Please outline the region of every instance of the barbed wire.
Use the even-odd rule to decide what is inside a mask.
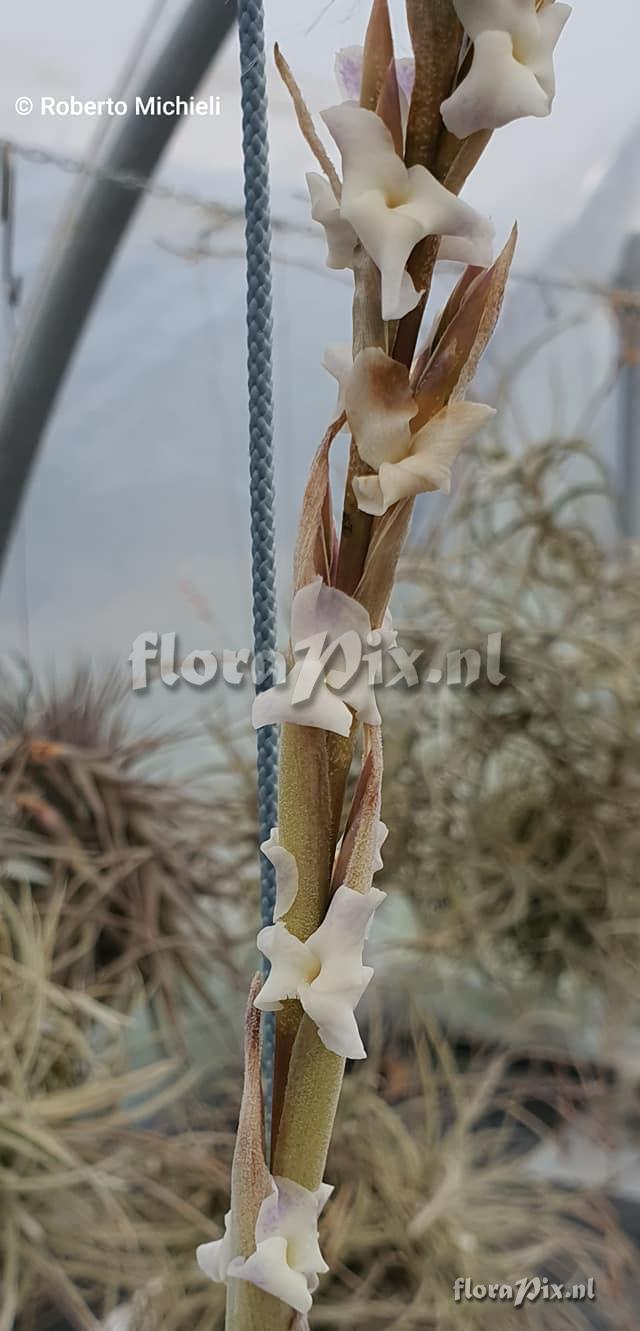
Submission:
[[[166,202],[174,202],[187,207],[221,215],[223,220],[236,221],[243,217],[242,207],[230,208],[211,198],[189,191],[183,191],[135,172],[110,170],[78,157],[2,138],[0,142],[0,152],[9,152],[15,156],[34,165],[51,165],[66,173],[106,181]]]
[[[0,154],[10,154],[31,164],[52,166],[67,174],[108,181],[162,202],[170,202],[205,213],[219,228],[243,221],[244,211],[242,206],[230,206],[193,191],[180,189],[134,172],[122,172],[104,168],[86,159],[0,137]],[[512,280],[543,289],[589,294],[605,301],[614,312],[627,309],[640,309],[640,292],[584,279],[554,277],[515,269],[511,275]],[[286,219],[274,217],[272,224],[274,231],[288,231],[310,236],[315,233],[313,227],[295,224]],[[210,252],[193,250],[188,253],[191,258],[222,257]]]

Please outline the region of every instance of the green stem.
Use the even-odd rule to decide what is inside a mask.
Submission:
[[[327,910],[333,851],[327,832],[333,820],[326,735],[320,730],[288,724],[282,729],[279,777],[279,805],[278,822],[280,842],[295,858],[298,869],[299,887],[295,902],[285,918],[287,927],[294,934],[305,941],[319,926]],[[290,1057],[302,1015],[301,1005],[296,1001],[286,1001],[277,1016],[272,1109],[272,1140],[275,1148],[288,1077]]]
[[[316,1026],[308,1017],[303,1016],[293,1049],[279,1132],[274,1157],[274,1172],[294,1180],[310,1190],[316,1190],[322,1182],[344,1073],[345,1060],[327,1049],[319,1038]]]
[[[332,807],[326,737],[324,731],[286,723],[282,728],[279,776],[279,807],[278,822],[280,843],[295,857],[298,870],[299,886],[297,897],[284,920],[289,931],[305,941],[318,927],[326,913],[333,853],[328,834],[332,819]]]

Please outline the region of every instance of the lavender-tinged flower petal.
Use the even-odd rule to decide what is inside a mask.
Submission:
[[[315,1191],[310,1191],[291,1180],[276,1175],[273,1180],[274,1186],[272,1193],[262,1204],[256,1225],[256,1241],[259,1243],[279,1233],[287,1240],[289,1261],[298,1270],[304,1273],[310,1279],[327,1272],[328,1267],[323,1258],[319,1246],[317,1228],[317,1221],[323,1209],[334,1190],[332,1186],[324,1183]]]
[[[404,97],[406,98],[407,104],[410,104],[415,83],[415,60],[409,57],[397,59],[395,63],[399,88]]]
[[[333,1188],[323,1184],[313,1193],[290,1180],[277,1176],[272,1179],[272,1193],[262,1203],[256,1222],[256,1251],[246,1259],[236,1257],[228,1266],[228,1277],[247,1281],[284,1302],[301,1314],[306,1314],[312,1306],[312,1295],[318,1284],[318,1276],[328,1270],[319,1248],[317,1227],[319,1215]]]
[[[362,45],[356,45],[339,50],[336,55],[335,64],[335,74],[340,94],[344,100],[359,102],[362,80],[364,49]]]
[[[363,649],[371,630],[371,622],[365,609],[356,601],[337,589],[329,587],[319,577],[296,593],[293,604],[291,641],[294,651],[304,650],[306,654],[291,670],[285,683],[263,692],[255,700],[252,713],[254,727],[285,722],[315,727],[348,736],[352,725],[352,710],[366,723],[379,726],[381,720],[363,656]],[[345,660],[343,667],[335,664],[335,657]]]
[[[299,591],[293,600],[291,632],[294,651],[298,643],[309,640],[317,634],[326,634],[329,641],[335,641],[347,632],[354,631],[364,640],[371,629],[369,615],[362,605],[338,589],[327,586],[318,575],[313,582]]]
[[[337,52],[335,64],[335,74],[340,94],[344,100],[359,103],[361,90],[364,46],[350,46]],[[413,58],[400,58],[395,61],[395,66],[399,89],[408,106],[411,100],[415,81],[415,62]]]
[[[467,76],[442,105],[441,110],[445,125],[457,137],[462,139],[479,130],[495,129],[524,116],[546,117],[550,114],[555,93],[554,50],[572,9],[568,4],[548,3],[538,12],[534,0],[454,0],[457,13],[474,45],[472,64]]]

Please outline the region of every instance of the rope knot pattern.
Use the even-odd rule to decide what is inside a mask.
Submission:
[[[277,617],[275,561],[273,427],[271,228],[268,146],[268,119],[263,0],[239,0],[238,9],[242,102],[247,290],[247,323],[253,630],[255,656],[264,664],[257,687],[261,691],[271,686],[273,662],[277,644]],[[257,732],[257,774],[260,841],[266,840],[277,821],[278,739],[276,727],[265,727]],[[261,924],[272,924],[275,901],[275,872],[269,861],[261,856]],[[263,1064],[267,1118],[271,1095],[274,1034],[273,1017],[264,1023]]]

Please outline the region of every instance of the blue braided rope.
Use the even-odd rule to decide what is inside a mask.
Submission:
[[[275,569],[273,442],[271,231],[268,148],[268,114],[263,7],[262,0],[239,0],[238,9],[242,98],[246,246],[251,538],[254,653],[263,668],[258,670],[258,692],[270,687],[277,640],[277,615]],[[257,773],[260,840],[265,840],[277,822],[278,735],[276,727],[263,727],[257,733]],[[268,1138],[273,1074],[274,1019],[268,1016],[263,1027],[263,1070]],[[261,855],[261,924],[272,924],[275,901],[275,877],[272,865]]]

